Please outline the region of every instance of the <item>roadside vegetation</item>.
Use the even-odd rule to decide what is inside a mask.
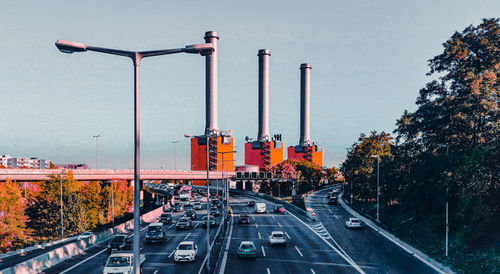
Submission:
[[[456,32],[443,45],[443,52],[429,61],[429,76],[432,80],[420,90],[416,102],[418,109],[414,112],[405,111],[397,122],[393,134],[373,131],[369,135],[361,134],[359,138],[348,150],[347,158],[340,168],[346,181],[344,199],[349,202],[352,193],[354,207],[374,220],[376,213],[377,160],[380,160],[380,218],[382,225],[404,240],[457,271],[467,273],[500,273],[500,134],[499,130],[500,60],[500,32],[499,19],[484,19],[480,25],[468,27],[461,32]],[[445,227],[446,202],[449,207],[449,256],[445,256]]]

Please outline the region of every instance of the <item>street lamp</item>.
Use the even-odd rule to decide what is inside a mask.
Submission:
[[[379,170],[380,170],[379,166],[380,160],[380,156],[378,155],[371,155],[371,158],[377,158],[377,208],[376,221],[380,223],[379,216],[379,196],[380,192],[379,185]]]
[[[69,53],[91,51],[99,52],[109,54],[122,56],[131,58],[134,66],[134,148],[135,146],[134,155],[134,240],[133,244],[134,264],[134,273],[140,273],[140,244],[140,233],[139,229],[140,223],[140,185],[139,170],[140,172],[139,125],[139,64],[142,58],[186,52],[185,53],[199,54],[205,56],[212,54],[214,48],[211,43],[188,45],[183,48],[157,50],[149,51],[128,51],[90,46],[86,44],[62,40],[57,40],[55,44],[58,49],[64,53]]]
[[[95,135],[92,137],[96,139],[96,169],[99,169],[98,154],[98,141],[100,136],[101,138],[100,134],[96,135]]]
[[[217,153],[222,155],[222,175],[223,185],[224,191],[223,189],[222,195],[224,196],[223,200],[223,204],[225,202],[224,206],[223,219],[223,224],[225,224],[226,214],[228,203],[228,186],[227,188],[228,183],[226,179],[224,177],[224,154],[230,153],[234,153],[238,152],[236,151],[232,150],[234,151],[218,152]],[[218,185],[218,180],[217,182],[217,196],[219,192]]]
[[[194,138],[192,137],[201,138],[205,138],[206,142],[206,171],[207,171],[206,175],[207,179],[206,181],[207,205],[206,203],[207,209],[207,228],[206,232],[207,248],[207,256],[206,254],[207,259],[206,262],[207,266],[207,270],[209,269],[210,257],[211,250],[209,238],[210,234],[210,227],[209,223],[210,217],[210,203],[209,199],[210,195],[209,182],[209,173],[210,169],[209,162],[209,146],[210,138],[215,137],[217,137],[217,133],[207,129],[207,135],[195,136],[191,134],[185,134],[184,137],[187,138]]]
[[[64,236],[64,232],[63,219],[63,197],[62,180],[62,176],[67,174],[67,172],[63,171],[62,171],[60,175],[60,207],[61,225],[61,240]]]
[[[174,169],[177,170],[176,165],[176,144],[180,143],[178,142],[180,141],[172,141],[171,143],[175,144],[174,145]]]

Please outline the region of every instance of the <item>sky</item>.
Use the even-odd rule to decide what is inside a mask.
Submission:
[[[324,147],[324,166],[337,166],[345,159],[346,151],[360,135],[374,130],[392,132],[396,121],[406,109],[414,112],[418,91],[429,81],[427,61],[442,52],[442,44],[456,31],[461,31],[471,24],[478,25],[482,18],[499,17],[500,1],[337,1],[126,1],[89,1],[3,1],[0,22],[0,153],[18,157],[37,157],[57,163],[86,163],[93,169],[96,164],[96,145],[94,135],[99,134],[99,168],[133,168],[133,66],[129,58],[90,52],[69,55],[60,53],[53,43],[59,39],[80,42],[90,45],[128,50],[151,50],[183,47],[188,44],[203,43],[204,31],[217,31],[219,35],[219,129],[231,129],[235,140],[237,165],[243,164],[245,136],[256,138],[258,131],[258,49],[270,49],[270,135],[281,134],[286,147],[299,144],[300,63],[311,63],[311,139]],[[149,169],[190,169],[189,142],[183,134],[203,134],[205,124],[205,59],[198,55],[179,54],[144,59],[140,66],[141,168]]]

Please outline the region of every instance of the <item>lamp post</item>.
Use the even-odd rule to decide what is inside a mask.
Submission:
[[[140,223],[140,185],[139,170],[140,172],[139,125],[139,63],[143,58],[170,54],[183,53],[188,53],[199,54],[203,56],[210,55],[215,50],[211,43],[188,45],[183,48],[157,50],[149,51],[128,51],[90,46],[82,43],[61,40],[57,40],[55,44],[58,49],[64,53],[68,53],[92,51],[121,56],[131,58],[134,66],[134,148],[135,146],[134,155],[134,239],[133,244],[134,264],[134,273],[140,273],[140,262],[139,258],[140,254],[139,244],[140,240],[140,233],[139,229]]]
[[[224,206],[223,217],[223,225],[225,224],[226,214],[228,203],[228,196],[227,181],[224,177],[224,154],[230,153],[234,153],[238,152],[236,151],[232,150],[234,151],[220,152],[216,152],[222,155],[222,174],[223,186],[224,190],[222,193],[223,197],[224,195],[223,202]],[[218,185],[217,183],[217,193],[219,192]]]
[[[377,158],[377,206],[376,221],[380,223],[379,216],[379,196],[380,192],[379,187],[379,170],[380,170],[379,166],[380,160],[380,156],[378,155],[371,155],[372,158]]]
[[[63,217],[63,197],[62,180],[62,176],[68,173],[63,171],[62,171],[60,175],[60,207],[61,225],[61,240],[64,236],[64,232]]]
[[[96,139],[96,169],[99,169],[98,154],[98,141],[100,136],[101,138],[100,134],[96,135],[95,135],[92,137]]]
[[[178,142],[180,141],[172,141],[171,143],[175,144],[174,145],[174,169],[177,170],[176,165],[176,144],[180,143]]]

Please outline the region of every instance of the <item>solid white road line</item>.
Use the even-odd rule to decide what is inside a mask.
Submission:
[[[62,272],[60,273],[63,274],[67,272],[84,263],[100,254],[107,250],[107,248],[106,248],[102,250],[88,258],[76,264]]]
[[[270,268],[266,268],[267,270],[267,274],[271,274],[271,273],[269,269]]]
[[[187,234],[184,239],[185,240],[190,236],[191,232]]]
[[[175,250],[175,248],[170,254],[168,257],[169,258],[174,254]]]
[[[354,268],[360,273],[365,274],[365,273],[353,260],[346,256],[344,254],[345,251],[342,250],[343,252],[340,251],[334,246],[320,235],[320,234],[310,227],[298,217],[291,213],[289,214],[292,216],[300,222],[305,226],[307,227],[321,239],[336,252]]]
[[[310,270],[312,274],[316,274],[316,272],[312,269],[310,269]]]
[[[260,232],[258,232],[258,235],[259,239],[262,239]]]
[[[226,245],[226,249],[224,253],[224,256],[222,261],[221,266],[219,273],[220,274],[224,274],[225,268],[226,267],[228,254],[231,240],[232,236],[233,224],[233,219],[231,219],[231,224],[230,231],[228,236],[228,240]]]
[[[301,257],[303,257],[303,255],[300,251],[296,245],[295,247],[296,251],[298,252]]]
[[[292,239],[291,238],[287,233],[288,232],[284,232],[285,234],[288,238],[288,239]]]
[[[266,254],[263,246],[261,246],[263,254],[263,256],[266,256]]]
[[[155,270],[153,274],[156,274],[158,271],[159,270]]]

